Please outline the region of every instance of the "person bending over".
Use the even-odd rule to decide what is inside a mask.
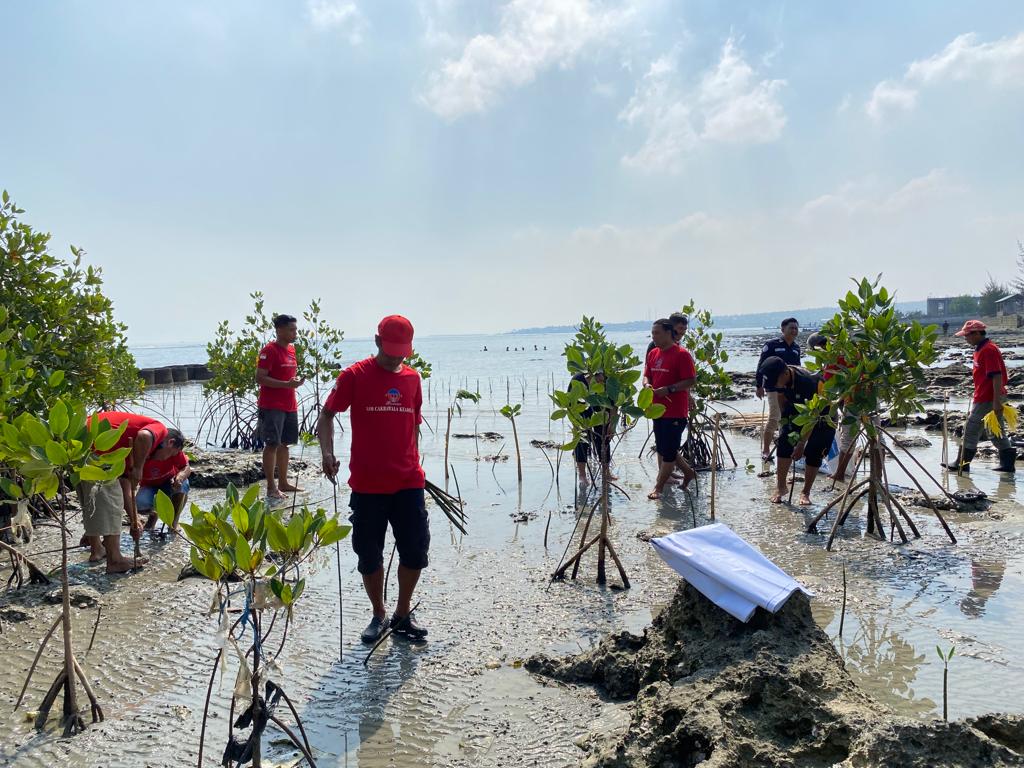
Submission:
[[[768,357],[759,367],[758,372],[767,390],[776,394],[779,400],[782,426],[777,441],[777,491],[771,498],[771,503],[781,503],[787,491],[787,475],[793,460],[805,457],[805,476],[803,489],[799,498],[799,505],[810,505],[810,493],[814,480],[833,441],[836,429],[824,418],[819,419],[807,439],[799,438],[801,430],[793,424],[793,419],[797,414],[796,404],[805,404],[817,393],[823,382],[821,374],[812,374],[801,368],[788,364],[780,357]]]

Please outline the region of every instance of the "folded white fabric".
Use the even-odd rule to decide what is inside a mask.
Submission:
[[[668,565],[714,603],[741,621],[748,622],[758,605],[774,614],[795,591],[799,590],[810,596],[814,595],[725,525],[716,523],[654,539],[650,542]]]

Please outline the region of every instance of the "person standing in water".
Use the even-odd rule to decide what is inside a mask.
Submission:
[[[665,411],[661,417],[654,419],[652,425],[659,462],[659,469],[654,488],[647,496],[652,500],[660,498],[665,486],[676,466],[682,471],[685,479],[681,487],[686,488],[697,474],[679,454],[683,432],[686,428],[689,406],[689,390],[697,380],[693,359],[688,350],[677,346],[673,323],[668,319],[660,319],[653,322],[651,336],[655,346],[647,356],[644,373],[644,385],[654,389],[654,403],[665,405]]]
[[[298,442],[298,426],[296,389],[304,384],[304,379],[297,376],[297,360],[293,343],[297,336],[296,317],[282,314],[273,317],[276,339],[263,347],[259,354],[256,377],[259,386],[257,431],[264,444],[262,464],[267,490],[267,498],[272,501],[286,498],[286,493],[302,491],[302,489],[288,482],[289,446]]]
[[[360,636],[367,645],[376,642],[389,625],[398,637],[422,642],[429,632],[416,619],[412,611],[412,597],[422,569],[427,566],[430,536],[425,499],[425,476],[419,458],[417,441],[422,407],[421,377],[403,361],[412,354],[414,328],[407,318],[395,314],[380,320],[375,338],[377,354],[342,370],[322,409],[317,426],[324,472],[333,483],[341,465],[334,453],[334,416],[349,409],[351,417],[350,499],[353,549],[358,559],[357,567],[373,610],[372,619]],[[389,623],[384,598],[384,549],[386,529],[390,523],[399,557],[398,577],[399,591],[397,605]]]
[[[781,336],[771,340],[763,346],[755,375],[756,394],[759,399],[768,398],[768,418],[763,428],[762,449],[762,461],[771,461],[771,445],[780,426],[781,412],[777,393],[767,390],[760,370],[769,357],[779,357],[788,365],[799,366],[801,362],[801,350],[796,341],[799,334],[799,323],[793,316],[783,320],[781,324]]]

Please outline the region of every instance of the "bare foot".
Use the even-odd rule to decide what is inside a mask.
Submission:
[[[305,489],[300,487],[287,484],[281,484],[279,487],[281,491],[289,493],[300,492],[304,492]]]
[[[661,492],[656,490],[652,490],[648,495],[648,500],[657,500],[661,498]]]
[[[782,503],[783,495],[781,492],[777,492],[770,497],[770,503],[774,504],[778,504]]]
[[[688,475],[685,476],[685,480],[679,485],[682,489],[686,490],[691,482],[696,478],[696,471],[691,469]]]
[[[157,515],[153,512],[147,512],[148,516],[144,528],[145,531],[153,531],[155,527],[158,520]]]
[[[272,491],[268,491],[267,496],[268,499],[287,499],[285,492],[284,494],[281,489],[275,489]]]
[[[105,552],[101,550],[99,553],[91,552],[89,557],[88,562],[93,563],[101,562],[105,560]]]
[[[137,558],[135,561],[127,559],[115,560],[108,560],[106,572],[110,574],[126,573],[132,571],[134,568],[142,566],[148,562],[148,558]]]
[[[800,506],[807,506],[811,505],[811,501],[808,493],[801,492],[798,502]]]

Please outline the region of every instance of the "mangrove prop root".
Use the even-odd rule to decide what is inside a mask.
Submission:
[[[302,744],[288,726],[286,725],[274,715],[270,713],[269,720],[278,726],[288,737],[292,742],[303,754],[306,760],[312,768],[316,768],[316,763],[307,747]]]
[[[13,709],[17,710],[23,700],[26,692],[37,666],[41,656],[46,646],[57,628],[62,622],[62,616],[58,615],[52,626],[41,641],[39,648],[29,669],[24,683],[19,696]]]
[[[931,509],[941,524],[947,535],[952,543],[956,544],[957,540],[935,504],[917,479],[898,458],[892,449],[885,445],[885,449],[897,464],[911,479],[922,494]]]
[[[42,569],[22,553],[14,547],[0,540],[0,549],[9,552],[16,562],[20,564],[24,564],[28,570],[30,578],[30,583],[50,585],[52,582]],[[19,587],[21,583],[20,571],[18,575]]]
[[[209,707],[212,694],[212,689],[218,666],[224,650],[220,649],[215,657],[211,672],[206,695],[205,700],[199,740],[197,768],[202,768],[204,746],[206,727],[208,720]]]

